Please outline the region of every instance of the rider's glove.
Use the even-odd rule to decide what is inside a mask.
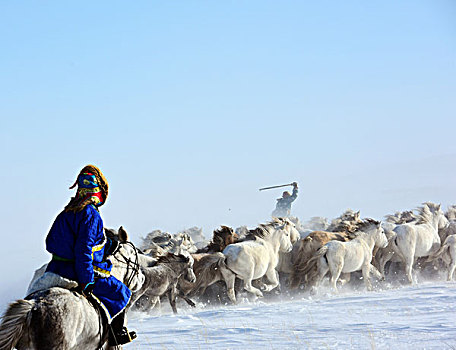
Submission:
[[[86,295],[91,294],[94,288],[94,282],[88,282],[90,283],[83,284],[79,284],[78,286],[78,290],[81,294]]]

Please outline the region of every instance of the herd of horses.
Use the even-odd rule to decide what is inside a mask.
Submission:
[[[416,269],[435,271],[446,269],[447,280],[452,280],[456,266],[456,206],[450,206],[445,213],[440,205],[426,202],[415,211],[398,212],[386,216],[383,222],[368,218],[361,218],[360,213],[349,210],[330,222],[323,218],[314,218],[303,224],[296,217],[276,218],[253,229],[222,226],[214,231],[211,241],[201,240],[203,236],[185,232],[173,235],[158,230],[148,234],[138,249],[130,241],[122,226],[118,230],[106,229],[106,234],[119,242],[119,248],[110,259],[113,263],[113,275],[128,285],[133,294],[128,307],[139,312],[147,312],[159,306],[161,299],[167,298],[174,313],[177,313],[178,299],[184,300],[194,308],[198,301],[205,303],[237,303],[240,297],[259,298],[278,293],[316,293],[325,283],[335,292],[344,284],[362,280],[369,291],[373,289],[373,279],[378,283],[390,279],[403,279],[405,283],[416,283]],[[73,281],[56,281],[45,274],[44,267],[36,271],[26,297],[11,303],[3,316],[0,326],[0,349],[48,349],[113,348],[106,344],[108,323],[101,321],[101,316],[85,297],[70,290],[64,283]]]

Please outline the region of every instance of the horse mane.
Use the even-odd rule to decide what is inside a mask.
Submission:
[[[221,252],[226,246],[226,238],[230,236],[234,236],[235,234],[232,228],[227,226],[221,225],[220,229],[217,229],[213,231],[213,236],[211,242],[208,244],[207,249],[208,251]]]
[[[358,224],[362,222],[360,218],[360,212],[355,212],[351,209],[347,209],[344,213],[342,213],[339,217],[332,220],[330,225],[326,229],[326,231],[331,232],[341,232],[352,233],[358,230]]]
[[[370,218],[367,218],[357,225],[357,232],[364,232],[369,228],[373,226],[377,226],[380,225],[380,221]]]
[[[416,215],[410,210],[406,210],[408,211],[397,211],[393,214],[386,215],[385,218],[388,222],[398,225],[416,221],[417,219]]]
[[[258,237],[259,238],[264,238],[265,236],[262,228],[260,227],[258,227],[254,229],[248,230],[248,232],[240,241],[254,240]]]
[[[422,207],[417,208],[418,212],[418,217],[417,224],[424,224],[432,222],[433,214],[440,209],[440,206],[430,202],[424,202]]]
[[[262,224],[261,224],[256,228],[248,231],[248,232],[244,238],[238,241],[256,240],[254,239],[259,238],[263,239],[272,233],[268,230],[272,227],[277,227],[275,226],[283,224],[285,223],[284,219],[275,217],[270,221],[266,223]]]
[[[449,206],[445,215],[446,216],[448,220],[453,221],[451,220],[456,220],[456,205],[452,205],[450,206]]]

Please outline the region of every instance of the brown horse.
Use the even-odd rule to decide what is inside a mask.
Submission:
[[[196,253],[211,253],[220,252],[224,250],[227,245],[237,242],[239,237],[238,236],[231,227],[221,225],[221,228],[213,231],[213,237],[209,244],[205,247],[197,250]]]

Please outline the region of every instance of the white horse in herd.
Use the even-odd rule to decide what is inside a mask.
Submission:
[[[278,275],[276,269],[279,259],[279,252],[290,252],[292,248],[291,236],[299,237],[299,234],[294,225],[290,220],[282,218],[273,218],[272,222],[265,224],[261,224],[252,234],[251,238],[241,242],[228,245],[222,252],[226,257],[225,263],[228,269],[235,273],[229,279],[225,281],[228,287],[228,296],[234,304],[236,300],[234,289],[235,277],[244,280],[244,289],[258,297],[262,297],[263,293],[258,289],[252,286],[252,281],[266,276],[270,283],[261,285],[264,291],[270,291],[279,285]]]
[[[450,282],[453,278],[454,273],[456,269],[456,234],[448,236],[438,251],[433,254],[434,255],[429,256],[426,262],[429,262],[434,260],[440,258],[444,261],[447,266],[448,264],[447,279]]]
[[[420,220],[416,223],[405,224],[396,226],[394,229],[396,236],[391,242],[391,247],[403,263],[405,268],[405,272],[409,283],[413,283],[412,271],[415,260],[420,257],[426,257],[433,254],[440,248],[441,242],[438,231],[444,229],[449,225],[449,221],[445,216],[439,204],[428,203],[424,203],[420,209]]]
[[[370,281],[370,273],[375,272],[377,276],[382,277],[371,263],[372,259],[373,250],[375,246],[383,248],[388,244],[388,241],[381,223],[372,219],[368,219],[360,225],[357,232],[355,232],[356,237],[349,242],[331,241],[317,251],[317,255],[308,261],[311,264],[313,260],[318,260],[318,278],[317,285],[321,282],[324,277],[329,271],[331,276],[330,281],[332,288],[337,291],[336,283],[342,273],[349,273],[362,270],[364,282],[368,290],[372,290],[372,285]]]

